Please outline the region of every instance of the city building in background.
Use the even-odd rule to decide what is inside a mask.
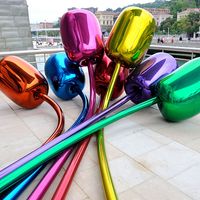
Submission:
[[[53,28],[54,24],[53,22],[48,22],[44,21],[46,22],[40,22],[39,24],[39,28],[43,29],[48,28]]]
[[[31,34],[29,18],[28,12],[28,8],[26,0],[15,0],[9,1],[3,0],[5,1],[0,1],[0,51],[9,51],[20,50],[24,50],[33,49]]]
[[[147,10],[154,16],[156,23],[157,26],[160,26],[162,22],[166,20],[168,18],[173,18],[173,15],[170,14],[170,10],[169,9],[165,9],[151,8],[144,8]]]
[[[107,36],[112,28],[119,14],[119,12],[109,11],[98,11],[98,8],[92,7],[88,7],[90,8],[82,8],[90,11],[95,14],[100,24],[102,31],[105,36]],[[149,8],[144,8],[147,10],[153,15],[156,21],[157,26],[161,26],[159,25],[168,18],[172,18],[174,16],[170,14],[170,10],[168,9]],[[53,27],[55,23],[47,22],[40,22],[40,23],[36,25],[31,25],[31,30],[40,29],[48,29],[53,28]],[[77,8],[73,7],[72,8],[68,8],[68,10],[72,10]],[[37,25],[38,28],[36,28]],[[35,29],[34,27],[35,26]]]
[[[189,8],[181,12],[177,13],[177,21],[178,21],[186,17],[191,13],[199,13],[200,12],[200,8]]]
[[[95,14],[99,22],[103,32],[110,32],[111,29],[114,24],[114,20],[118,14],[114,13],[116,12],[104,11],[97,11]]]

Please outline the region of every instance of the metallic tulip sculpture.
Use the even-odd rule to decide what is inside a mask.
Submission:
[[[95,64],[102,59],[104,51],[103,46],[101,29],[97,19],[96,18],[94,14],[87,10],[80,9],[77,9],[69,11],[63,15],[61,19],[60,26],[61,36],[65,51],[66,51],[70,60],[75,61],[79,63],[83,66],[87,66]]]
[[[42,74],[26,61],[18,57],[14,56],[7,56],[0,61],[0,90],[15,103],[24,108],[32,109],[40,105],[44,101],[50,104],[56,112],[58,117],[58,123],[56,128],[54,132],[48,141],[54,138],[62,132],[64,125],[64,117],[61,109],[48,95],[48,84],[46,80]]]
[[[44,144],[49,142],[62,133],[64,126],[64,118],[63,113],[61,109],[48,95],[48,84],[46,80],[42,74],[34,68],[34,67],[24,60],[18,57],[14,56],[7,56],[0,61],[0,88],[2,92],[14,102],[20,106],[24,108],[32,109],[38,106],[45,101],[51,105],[56,112],[58,117],[58,123],[56,128],[52,135],[50,136]],[[24,184],[20,184],[8,198],[6,197],[3,199],[9,199],[14,197],[18,195],[24,188]],[[28,182],[34,179],[41,170],[37,169],[29,178]],[[27,184],[27,179],[23,183]]]
[[[113,74],[114,68],[116,64],[107,57],[106,54],[105,54],[101,62],[96,65],[95,68],[95,77],[96,91],[99,96],[104,97],[109,84]],[[124,91],[124,84],[126,79],[128,75],[128,69],[122,66],[117,77],[117,79],[115,83],[111,98],[111,100],[113,100],[121,96]]]
[[[54,194],[52,199],[58,200],[60,199],[64,199],[68,191],[71,184],[73,178],[84,154],[89,142],[90,137],[78,147],[77,151],[65,172],[65,173],[56,190]],[[103,105],[104,97],[107,91],[107,88],[111,79],[115,64],[105,55],[104,56],[102,60],[102,61],[96,64],[95,69],[94,75],[95,79],[95,85],[97,93],[97,94],[101,94],[101,97],[98,109],[97,109],[96,113],[100,112],[102,105]],[[124,89],[124,82],[128,75],[128,69],[122,68],[121,68],[115,85],[113,89],[113,91],[111,99],[114,99],[118,97],[123,93]]]
[[[90,107],[88,111],[88,118],[93,115],[95,106],[96,98],[95,84],[93,68],[93,64],[97,63],[103,56],[104,50],[103,46],[101,29],[97,19],[96,19],[95,15],[90,12],[91,11],[77,9],[77,10],[66,12],[68,13],[64,14],[61,20],[61,35],[63,42],[63,44],[67,54],[72,61],[76,61],[80,64],[84,66],[87,64],[89,73],[90,81]],[[0,177],[5,175],[9,173],[8,168],[1,173],[0,171]],[[22,158],[20,165],[24,164]],[[11,165],[9,168],[11,169]]]
[[[143,9],[136,7],[128,7],[123,10],[119,16],[113,27],[106,43],[106,52],[109,58],[111,58],[114,62],[123,64],[128,67],[134,67],[138,65],[142,60],[151,43],[155,30],[156,25],[153,16],[147,11]]]
[[[145,54],[149,47],[155,31],[155,21],[152,15],[147,11],[143,9],[135,7],[128,7],[123,10],[117,19],[112,29],[106,42],[106,46],[105,50],[109,58],[117,64],[113,72],[112,78],[108,87],[108,92],[105,96],[105,104],[103,105],[103,109],[107,108],[112,91],[112,89],[114,86],[120,69],[120,65],[123,65],[129,68],[131,67],[136,68],[138,64],[140,64]],[[104,141],[103,130],[99,130],[99,132],[97,135],[97,144],[99,161],[104,188],[107,199],[117,199],[117,197],[110,172],[106,156],[105,146]]]
[[[60,152],[67,148],[71,145],[79,141],[85,137],[91,134],[95,131],[114,121],[119,119],[122,117],[137,111],[152,104],[156,102],[155,98],[144,103],[137,105],[139,106],[134,106],[126,110],[112,116],[102,121],[98,122],[101,119],[105,117],[105,115],[121,106],[124,103],[128,101],[128,99],[132,98],[132,95],[130,95],[126,98],[124,98],[106,110],[90,119],[73,129],[60,136],[53,141],[38,149],[28,155],[20,160],[18,161],[25,164],[16,170],[9,174],[1,176],[0,185],[0,191],[2,191],[8,187],[9,187],[12,182],[14,182],[36,167],[50,159],[55,156]],[[143,73],[145,86],[147,88],[148,83],[151,85],[157,82],[159,78],[163,77],[164,73],[166,75],[170,73],[174,69],[175,69],[177,65],[175,59],[169,55],[170,54],[161,53],[161,55],[164,54],[163,59],[164,62],[162,62],[158,55],[155,55],[150,58],[148,58],[149,62],[143,62],[148,65],[143,65],[143,67],[137,75],[141,77]],[[136,74],[132,74],[135,78],[129,80],[132,80],[138,83]],[[97,122],[97,124],[90,126],[89,125]],[[149,77],[145,72],[149,71]],[[145,78],[148,78],[148,81],[145,81]],[[87,125],[89,127],[83,130]],[[73,134],[81,130],[83,131]],[[135,93],[134,96],[138,96]],[[158,65],[161,66],[163,67],[158,67]],[[141,87],[141,84],[138,86]],[[29,162],[25,161],[29,160]]]
[[[51,56],[47,61],[45,65],[45,74],[47,77],[50,86],[53,92],[60,98],[65,100],[69,100],[73,98],[78,95],[81,97],[83,104],[82,112],[74,123],[71,127],[72,128],[76,126],[82,122],[86,116],[88,108],[88,103],[87,98],[82,92],[85,83],[85,79],[83,71],[79,68],[78,64],[70,61],[67,57],[65,53],[58,53]],[[1,197],[5,200],[12,199],[16,199],[25,189],[35,178],[45,167],[47,165],[43,165],[38,168],[26,178],[16,186],[4,194],[4,197]],[[71,148],[64,154],[63,158],[58,157],[59,164],[62,164],[71,153],[73,149]]]
[[[78,64],[69,60],[65,53],[58,53],[51,56],[47,61],[45,65],[45,75],[46,75],[51,88],[58,97],[67,100],[71,99],[78,95],[81,97],[83,104],[82,112],[81,113],[71,128],[71,129],[81,123],[85,118],[87,114],[88,108],[88,104],[86,95],[82,91],[84,87],[85,81],[84,73]],[[49,169],[33,191],[32,192],[29,197],[29,199],[41,199],[56,176],[64,164],[66,160],[71,155],[73,148],[69,148],[69,149],[56,159],[52,166]]]
[[[73,61],[78,63],[83,66],[88,66],[89,73],[90,87],[90,105],[86,119],[91,117],[95,111],[96,95],[94,77],[93,65],[97,63],[102,59],[104,51],[102,39],[102,35],[99,23],[94,14],[89,11],[85,10],[78,9],[74,10],[68,12],[64,14],[61,20],[61,35],[64,47],[65,50],[69,58]],[[82,157],[82,153],[78,153],[85,150],[90,140],[90,137],[81,143],[80,146],[75,155],[72,161],[69,166],[70,170],[67,170],[66,173],[71,172],[75,170],[76,166],[72,164],[75,159],[76,163],[80,161]],[[41,192],[34,191],[31,196],[31,199],[36,199],[41,198],[37,195]],[[72,177],[70,173],[69,177],[67,174],[67,179],[71,184]],[[46,178],[50,177],[53,174],[47,174]],[[41,190],[41,186],[38,186],[38,190],[42,191]],[[45,184],[49,185],[47,180]],[[66,182],[66,187],[69,187]],[[63,191],[66,189],[62,188],[62,190]],[[56,199],[60,199],[57,196]],[[58,195],[61,196],[61,194]]]
[[[142,62],[138,67],[138,68],[131,73],[126,80],[125,87],[125,89],[127,96],[130,96],[131,100],[136,104],[140,103],[149,99],[155,96],[155,92],[154,85],[167,75],[171,74],[174,70],[178,68],[178,66],[177,62],[174,57],[167,53],[161,52],[163,53],[157,53],[151,56]]]
[[[161,113],[166,120],[175,122],[187,119],[196,115],[200,112],[200,108],[199,104],[200,100],[200,83],[199,79],[200,75],[200,58],[196,58],[186,63],[176,70],[176,72],[163,79],[156,87],[157,96],[159,97],[158,104]]]
[[[79,9],[74,9],[76,10],[69,11],[62,16],[60,26],[61,36],[63,43],[65,51],[71,61],[76,61],[82,66],[88,66],[90,85],[90,107],[88,115],[92,116],[94,114],[95,104],[96,101],[94,76],[93,65],[97,63],[102,59],[104,52],[101,29],[98,21],[95,15],[91,12],[87,10]]]
[[[106,109],[112,96],[113,90],[117,91],[115,85],[120,73],[120,65],[126,61],[127,55],[127,51],[129,56],[132,55],[131,62],[125,62],[129,66],[135,64],[135,65],[140,63],[147,50],[149,46],[155,30],[155,22],[151,14],[144,10],[139,8],[132,7],[124,10],[118,19],[112,30],[107,42],[106,49],[109,56],[113,58],[117,63],[115,68],[115,66],[108,68],[113,72],[110,75],[110,82],[106,89],[105,94],[101,93],[101,100],[100,104],[102,110]],[[72,33],[70,28],[70,34],[63,33],[66,41],[62,41],[68,45],[63,45],[70,58],[80,62],[83,66],[94,61],[100,60],[96,53],[96,52],[89,57],[89,60],[87,57],[89,51],[84,51],[83,46],[72,41],[73,45],[70,44],[70,40],[67,39],[74,34],[73,41],[77,41],[82,44],[83,40],[86,41],[82,37],[87,37],[87,33],[96,29],[92,26],[90,26],[91,30],[87,32],[84,36],[81,36],[84,34],[78,34],[82,27],[81,33],[83,33],[85,28],[84,26],[86,23],[82,23],[80,19],[80,14],[78,16],[76,11],[72,11],[72,13],[69,13],[67,20],[63,20],[65,29],[63,29],[68,31],[66,28],[66,24],[71,25],[78,28]],[[103,138],[103,134],[102,129],[98,134],[98,147],[99,159],[102,173],[102,177],[104,184],[105,191],[107,199],[116,199],[116,195],[115,191],[110,174],[108,166],[105,152]],[[73,161],[70,163],[79,163],[83,155],[88,143],[89,139],[79,147],[80,151],[78,150]],[[58,189],[54,195],[54,199],[60,199],[62,198],[60,194],[63,189]],[[73,170],[69,169],[68,171],[74,171],[68,175],[68,179],[63,177],[63,182],[67,182],[72,176],[75,172],[75,165]],[[97,40],[95,39],[96,46],[99,46],[99,36]],[[121,31],[121,24],[127,24],[123,26],[123,31]],[[116,51],[120,51],[120,54],[116,55]],[[122,37],[127,39],[126,41],[122,40]],[[86,56],[86,59],[80,60]],[[98,50],[99,54],[102,51]],[[62,27],[62,21],[61,23],[61,29]],[[81,15],[83,18],[83,13]],[[117,93],[115,91],[114,95]],[[85,27],[88,29],[88,26]],[[77,33],[77,35],[73,33]],[[114,57],[111,55],[115,55]],[[62,35],[62,28],[61,33]]]
[[[58,53],[53,55],[49,58],[45,64],[45,74],[48,80],[48,82],[51,88],[55,95],[62,99],[66,100],[70,100],[78,95],[84,96],[81,94],[85,84],[85,77],[83,72],[78,63],[74,62],[73,62],[67,57],[65,53]]]
[[[32,109],[40,105],[44,100],[42,99],[42,95],[46,96],[48,93],[48,84],[45,78],[32,66],[24,60],[23,60],[18,57],[13,56],[9,56],[4,58],[0,61],[0,82],[1,80],[0,88],[3,93],[7,96],[14,102],[20,106],[24,108]]]

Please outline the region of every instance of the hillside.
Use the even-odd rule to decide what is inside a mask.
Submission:
[[[169,8],[172,15],[176,16],[176,13],[185,10],[187,8],[193,8],[200,7],[200,0],[169,0],[171,1],[163,0],[155,0],[155,2],[143,4],[133,4],[126,6],[135,6],[143,8]],[[118,8],[113,12],[120,12],[125,8]]]

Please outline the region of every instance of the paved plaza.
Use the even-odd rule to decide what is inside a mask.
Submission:
[[[110,167],[114,183],[120,200],[192,200],[200,200],[200,192],[199,188],[200,182],[200,115],[179,123],[171,123],[164,121],[157,107],[153,106],[119,121],[105,128],[105,136],[107,153]],[[45,103],[33,110],[26,110],[17,106],[1,93],[0,96],[0,139],[0,151],[1,155],[0,164],[0,168],[4,167],[38,147],[44,142],[53,131],[57,122],[56,115],[50,106]],[[74,179],[68,195],[65,199],[74,200],[104,200],[104,195],[98,162],[95,137],[93,137]],[[71,101],[63,101],[55,97],[51,91],[49,94],[61,106],[65,114],[65,130],[74,122],[81,110],[81,101],[78,97]],[[67,165],[66,164],[48,191],[44,199],[49,200],[51,197]],[[26,199],[28,195],[42,177],[43,171],[20,197],[19,199]],[[89,95],[88,80],[84,91]],[[122,109],[131,106],[132,102],[128,102]]]

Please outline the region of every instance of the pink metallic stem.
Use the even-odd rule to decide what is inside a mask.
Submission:
[[[81,142],[75,154],[67,168],[52,198],[52,200],[55,200],[64,199],[69,189],[72,182],[73,178],[85,152],[85,150],[86,150],[91,138],[91,136]],[[88,113],[86,117],[86,120],[91,117],[94,113],[95,108],[96,92],[95,81],[93,73],[94,73],[92,66],[90,65],[88,68],[90,76],[90,103],[91,109]]]
[[[31,200],[38,200],[42,198],[51,184],[62,167],[72,152],[75,147],[76,146],[73,146],[65,151],[55,162],[47,172],[43,178],[34,190],[30,195],[28,199]],[[92,64],[89,64],[88,69],[89,73],[90,87],[90,98],[89,102],[90,104],[88,112],[86,118],[86,120],[90,118],[94,113],[96,102],[95,79],[94,81],[94,72]],[[89,144],[89,139],[88,142]]]
[[[47,172],[44,176],[43,178],[37,186],[37,187],[29,197],[28,199],[30,200],[41,199],[42,199],[43,195],[45,194],[44,191],[48,191],[47,190],[64,164],[67,158],[69,157],[73,150],[72,146],[71,148],[66,151],[55,161],[53,165]]]

